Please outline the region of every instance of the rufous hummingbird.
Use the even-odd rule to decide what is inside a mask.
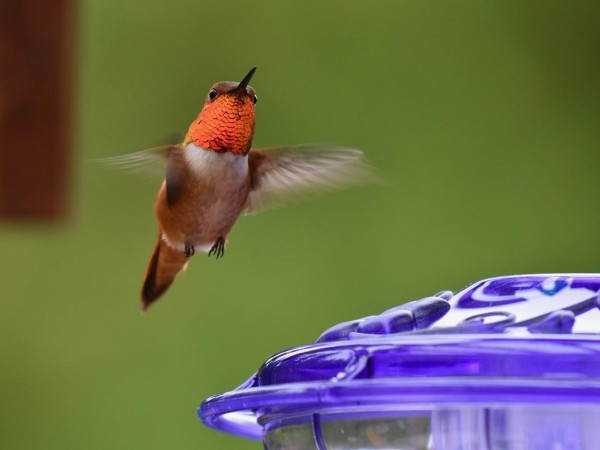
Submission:
[[[255,91],[248,83],[256,71],[254,66],[240,82],[221,82],[214,84],[207,94],[204,105],[198,116],[191,124],[183,143],[160,148],[166,156],[165,176],[156,199],[156,215],[159,226],[157,241],[147,267],[141,295],[143,311],[163,295],[194,254],[201,251],[218,258],[223,256],[228,234],[241,214],[253,213],[279,200],[283,196],[309,190],[332,187],[358,182],[366,172],[361,151],[352,148],[320,145],[283,147],[260,150],[251,148],[255,125],[255,106],[257,99]]]

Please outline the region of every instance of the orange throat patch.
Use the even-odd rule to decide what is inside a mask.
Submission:
[[[186,144],[191,142],[195,145],[206,150],[212,150],[219,153],[230,152],[236,154],[245,154],[250,150],[255,126],[255,113],[253,101],[247,97],[239,97],[235,95],[222,95],[213,102],[207,102],[197,118],[190,126],[184,142]]]

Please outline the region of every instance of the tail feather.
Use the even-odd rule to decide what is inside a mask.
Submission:
[[[151,304],[158,300],[162,296],[172,283],[181,270],[185,269],[188,259],[183,252],[173,249],[164,242],[159,235],[157,242],[147,267],[142,289],[142,307],[143,311],[147,310]]]

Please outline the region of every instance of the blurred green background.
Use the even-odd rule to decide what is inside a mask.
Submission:
[[[295,2],[87,0],[78,4],[74,154],[71,217],[55,226],[9,222],[0,225],[0,269],[2,285],[0,324],[0,449],[260,449],[262,444],[221,434],[200,425],[195,410],[204,398],[233,388],[247,378],[267,356],[279,350],[312,341],[331,324],[375,313],[443,289],[456,290],[482,277],[529,272],[597,272],[600,243],[600,149],[600,3],[591,1],[313,1]],[[226,258],[216,261],[199,254],[160,303],[142,317],[139,305],[140,282],[156,236],[153,201],[160,182],[91,164],[90,160],[159,145],[175,133],[184,134],[213,82],[240,79],[254,64],[259,68],[252,82],[259,95],[254,146],[331,141],[362,148],[389,183],[322,195],[308,202],[241,219],[231,233]]]

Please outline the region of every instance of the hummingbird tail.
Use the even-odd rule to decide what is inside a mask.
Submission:
[[[142,308],[145,312],[150,305],[160,298],[169,287],[182,269],[184,269],[188,261],[188,257],[183,252],[173,249],[162,240],[159,233],[158,241],[154,249],[146,270],[146,273],[142,289]]]

